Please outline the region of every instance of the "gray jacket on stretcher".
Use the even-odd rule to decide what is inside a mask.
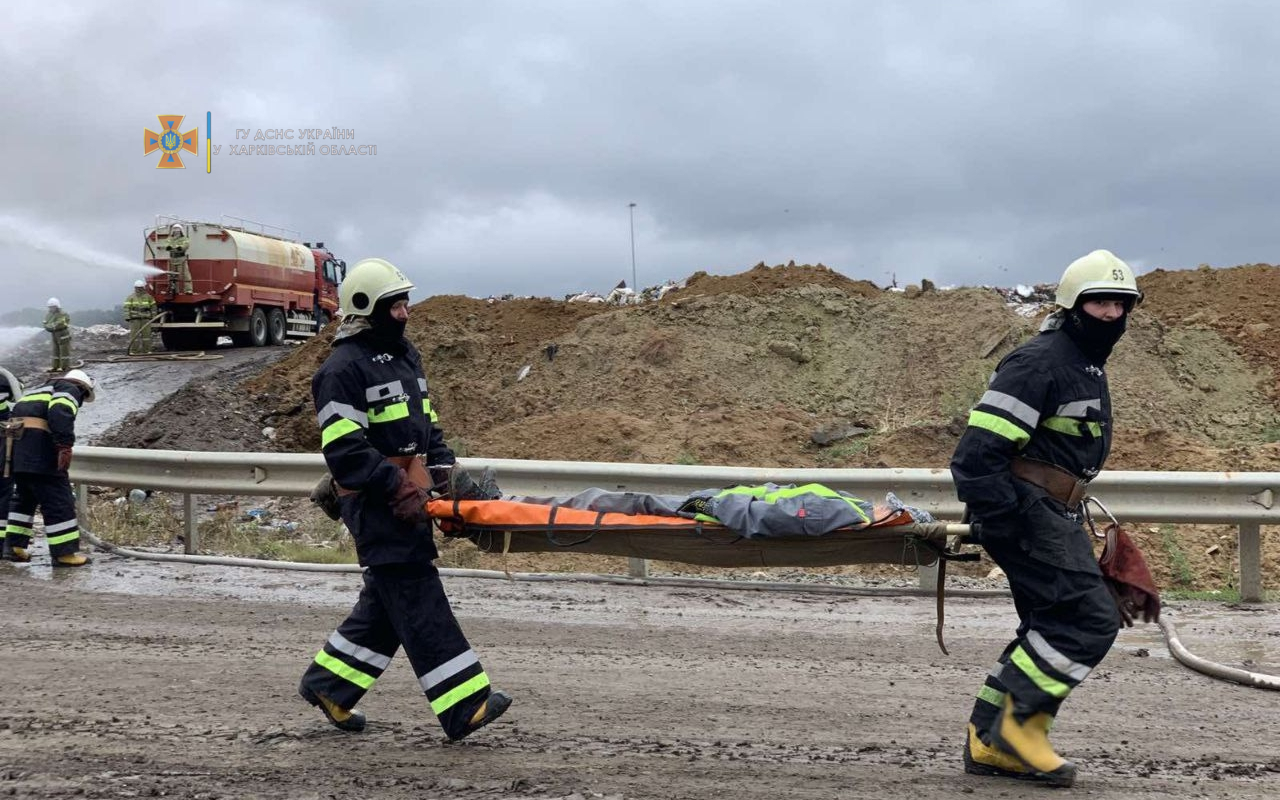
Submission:
[[[840,529],[860,529],[877,522],[875,504],[820,484],[786,485],[768,484],[699,490],[684,496],[647,494],[590,489],[569,498],[543,497],[510,497],[512,501],[552,505],[603,512],[686,517],[720,524],[747,538],[818,536]],[[901,510],[905,506],[890,493],[880,512]],[[927,511],[908,509],[917,523],[933,521]]]

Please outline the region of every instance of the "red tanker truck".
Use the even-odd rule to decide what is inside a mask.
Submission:
[[[184,220],[161,216],[144,233],[144,263],[161,271],[147,278],[147,288],[163,314],[155,325],[167,350],[197,350],[214,348],[220,336],[229,336],[236,346],[279,345],[288,337],[310,338],[337,313],[337,287],[345,275],[346,266],[321,243],[299,242],[285,230],[227,217],[220,223]]]

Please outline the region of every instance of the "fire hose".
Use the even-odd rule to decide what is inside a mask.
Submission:
[[[168,312],[159,312],[147,321],[128,341],[126,349],[130,354],[126,355],[113,355],[99,361],[109,363],[163,361],[192,361],[213,360],[223,358],[221,354],[210,354],[203,351],[190,351],[136,354],[131,352],[137,338],[145,331],[150,335],[150,326],[165,317]]]

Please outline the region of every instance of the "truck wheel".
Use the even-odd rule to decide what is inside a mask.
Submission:
[[[267,315],[267,326],[268,330],[269,344],[273,346],[277,346],[284,343],[286,332],[286,321],[284,313],[280,308],[271,308]]]
[[[189,344],[183,330],[174,330],[162,329],[160,333],[162,345],[166,351],[173,352],[182,351],[188,349]]]
[[[268,329],[265,311],[260,308],[255,307],[251,312],[250,323],[250,334],[251,344],[256,347],[264,346],[268,340]]]

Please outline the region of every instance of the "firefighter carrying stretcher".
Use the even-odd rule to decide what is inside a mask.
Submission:
[[[445,485],[455,461],[433,410],[418,351],[405,336],[411,283],[397,268],[380,258],[357,262],[341,285],[340,300],[346,315],[336,333],[331,354],[312,379],[312,393],[321,432],[321,445],[341,518],[354,538],[359,562],[364,569],[363,587],[352,611],[327,640],[302,677],[299,692],[303,699],[320,709],[332,725],[347,732],[365,728],[365,717],[355,706],[388,667],[402,645],[420,685],[449,740],[460,740],[504,714],[512,699],[494,688],[457,622],[433,561],[438,557],[426,508],[432,479]]]
[[[1111,400],[1104,366],[1141,295],[1130,267],[1110,252],[1099,249],[1069,264],[1061,279],[1055,301],[1059,308],[1044,321],[1040,334],[1002,359],[974,410],[950,464],[959,497],[979,526],[981,544],[1006,574],[1021,623],[976,697],[963,752],[966,773],[1029,779],[1057,786],[1071,786],[1076,776],[1076,766],[1055,753],[1047,735],[1063,701],[1106,656],[1122,623],[1121,612],[1095,557],[1091,535],[1080,525],[1085,486],[1102,470],[1112,442]],[[1150,597],[1142,612],[1147,622],[1158,617],[1158,598]]]

